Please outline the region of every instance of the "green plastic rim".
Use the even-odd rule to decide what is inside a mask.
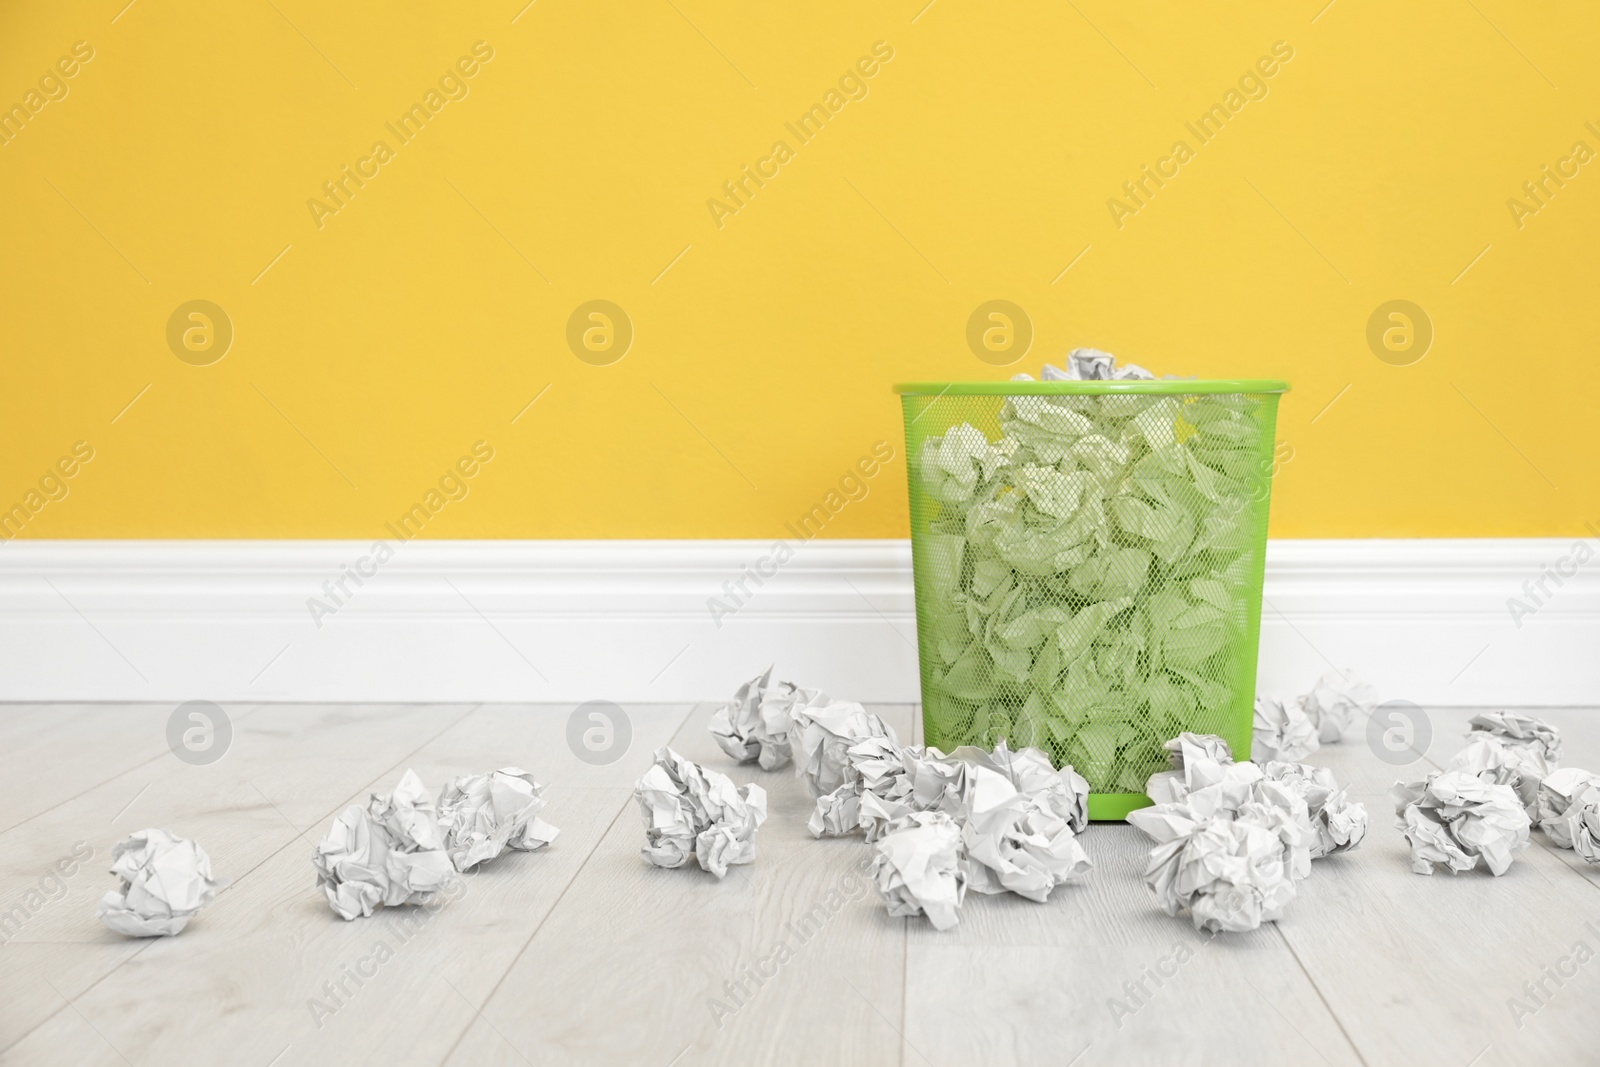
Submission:
[[[1091,793],[1088,798],[1087,810],[1090,821],[1125,821],[1128,814],[1132,811],[1151,806],[1154,802],[1145,794],[1099,793]]]
[[[970,396],[1143,394],[1150,395],[1239,394],[1272,394],[1288,392],[1289,386],[1285,381],[1265,379],[1163,379],[1157,380],[1089,381],[1005,381],[897,383],[892,390],[901,395]]]

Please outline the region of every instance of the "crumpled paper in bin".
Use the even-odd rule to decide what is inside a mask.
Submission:
[[[1410,842],[1413,872],[1431,876],[1437,863],[1445,865],[1454,873],[1473,869],[1481,861],[1497,877],[1510,868],[1516,852],[1528,846],[1530,821],[1520,800],[1510,786],[1488,782],[1467,771],[1448,771],[1429,775],[1423,782],[1398,783],[1389,791],[1396,804],[1397,824]]]
[[[1469,720],[1468,740],[1473,740],[1476,734],[1485,733],[1498,737],[1509,746],[1536,747],[1552,769],[1560,765],[1561,743],[1559,731],[1553,724],[1539,718],[1510,711],[1479,713]]]
[[[944,812],[916,812],[892,823],[887,834],[876,843],[872,875],[891,917],[925,915],[939,931],[954,927],[967,890],[966,866],[962,857],[962,836],[959,824]]]
[[[789,681],[771,682],[773,667],[769,666],[765,672],[740,687],[731,701],[717,710],[710,720],[709,729],[719,745],[729,756],[742,763],[756,762],[765,770],[774,770],[786,765],[792,758],[790,736],[794,710],[822,706],[831,702],[820,690],[802,688]]]
[[[541,796],[543,789],[528,772],[516,767],[508,767],[485,774],[454,778],[441,793],[439,816],[445,847],[456,869],[463,872],[485,861],[498,857],[506,849],[533,851],[544,847],[557,838],[559,830],[536,816],[548,803]]]
[[[377,907],[426,903],[457,875],[445,846],[435,806],[414,771],[407,770],[392,794],[372,794],[366,808],[353,804],[337,817],[326,838],[317,847],[312,858],[321,887],[334,911],[347,920],[370,915]]]
[[[1090,348],[1078,348],[1068,353],[1064,369],[1048,364],[1043,365],[1040,377],[1041,381],[1096,381],[1119,380],[1150,380],[1155,376],[1140,366],[1132,364],[1118,365],[1115,357],[1109,353]],[[1031,380],[1031,376],[1024,374],[1015,375],[1012,380]]]
[[[646,844],[640,852],[653,865],[672,869],[685,865],[692,854],[702,868],[720,879],[726,876],[729,865],[753,863],[755,855],[755,834],[767,817],[767,796],[762,786],[752,783],[737,788],[728,777],[695,764],[667,746],[656,751],[655,762],[636,784],[634,795],[646,826]]]
[[[216,891],[227,883],[213,879],[209,855],[196,843],[160,829],[145,829],[133,834],[114,846],[111,872],[123,881],[121,887],[107,892],[98,903],[96,917],[115,932],[131,937],[171,936],[180,933],[194,915],[214,898]]]

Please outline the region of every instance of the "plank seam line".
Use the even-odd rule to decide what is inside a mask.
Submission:
[[[902,1039],[899,1043],[898,1067],[905,1067],[905,1046],[911,1042],[904,1035],[907,1027],[909,975],[909,925],[903,922],[901,926],[902,952],[901,1017],[900,1035]]]
[[[609,824],[595,839],[593,844],[545,914],[539,921],[518,953],[511,959],[491,990],[483,999],[483,1008],[476,1009],[481,1012],[488,1007],[507,977],[515,968],[543,927],[557,909],[569,890],[578,880],[590,860],[628,807],[632,797],[626,794]],[[455,1041],[439,1062],[441,1067],[449,1062],[473,1026],[474,1019],[469,1019],[462,1028]],[[686,709],[681,720],[670,736],[674,740],[699,705],[694,703]],[[513,1047],[520,1055],[522,1050]]]
[[[122,770],[101,781],[88,786],[79,792],[10,826],[0,829],[1,837],[63,806],[140,769],[164,756],[166,751],[159,752]],[[241,719],[260,709],[259,705],[232,716],[234,720]],[[0,711],[6,705],[0,702]],[[62,702],[76,704],[81,702]]]
[[[1287,936],[1278,923],[1274,922],[1273,927],[1283,945],[1289,952],[1324,1006],[1330,1017],[1335,1023],[1362,1067],[1370,1067],[1360,1048],[1346,1028],[1342,1020],[1324,994],[1316,980],[1310,973]]]
[[[1564,859],[1561,854],[1571,850],[1563,850],[1550,841],[1547,835],[1535,827],[1529,838],[1536,840],[1541,850],[1547,854],[1564,869],[1571,871],[1581,880],[1600,892],[1600,883],[1586,876],[1583,869],[1575,866]]]
[[[908,1025],[909,1001],[909,923],[901,923],[902,949],[901,1024],[901,1039],[898,1062],[899,1067],[906,1067],[905,1047],[910,1041],[904,1036]],[[913,744],[923,744],[921,702],[911,705],[912,718],[910,734]]]
[[[306,830],[301,830],[291,839],[233,880],[225,891],[230,891],[294,843],[351,804],[358,803],[359,799],[351,799],[346,803],[330,809],[317,817]],[[372,781],[381,783],[389,778],[401,766],[412,760],[419,752],[467,719],[485,705],[481,703],[471,707],[468,711],[433,735],[422,741],[419,745],[377,776]],[[354,798],[359,798],[362,793],[371,793],[370,789],[357,790]]]
[[[68,1001],[6,1046],[0,1048],[0,1052],[5,1052],[19,1044],[34,1032],[46,1025],[67,1007],[75,1003],[75,999],[80,999],[144,951],[150,945],[155,944],[158,939],[146,939],[146,944],[110,969],[85,988],[73,1001]],[[381,774],[378,779],[388,778],[400,764],[409,760],[425,747],[463,721],[484,705],[480,703],[467,711],[464,715],[447,725],[437,733],[424,741],[404,757]],[[242,881],[285,849],[303,838],[306,831],[299,831],[296,835],[244,872],[231,880],[225,892],[238,886]],[[317,818],[307,830],[314,828],[339,810],[337,806]],[[155,759],[160,759],[159,755],[150,760],[146,760],[123,772],[125,774],[144,766]],[[114,781],[119,775],[107,781]],[[24,820],[23,826],[29,820]]]

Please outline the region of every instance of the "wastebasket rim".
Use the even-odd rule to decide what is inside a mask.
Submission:
[[[1072,395],[1137,394],[1174,395],[1205,394],[1272,394],[1287,392],[1290,387],[1285,381],[1269,379],[1160,379],[1156,380],[1083,381],[993,381],[896,383],[892,388],[895,393],[905,395],[972,395],[995,396],[1018,395]]]

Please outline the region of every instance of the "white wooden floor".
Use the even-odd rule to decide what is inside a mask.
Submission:
[[[704,730],[710,708],[632,707],[633,745],[618,763],[590,767],[567,750],[565,706],[268,706],[231,708],[236,733],[227,756],[206,768],[179,763],[163,735],[171,706],[0,706],[0,912],[13,908],[79,840],[95,854],[0,947],[0,1060],[8,1064],[252,1064],[646,1064],[760,1063],[905,1065],[1074,1064],[1575,1064],[1600,1062],[1600,958],[1553,982],[1579,940],[1600,951],[1600,872],[1536,839],[1507,876],[1414,876],[1384,793],[1396,776],[1417,777],[1458,749],[1467,711],[1435,710],[1430,762],[1400,771],[1379,762],[1359,739],[1317,753],[1372,809],[1375,828],[1359,852],[1317,863],[1285,920],[1255,933],[1207,938],[1157,911],[1139,877],[1148,849],[1131,827],[1096,824],[1086,836],[1095,871],[1042,906],[1015,897],[969,897],[958,929],[941,935],[921,922],[888,918],[874,891],[846,901],[804,944],[787,924],[820,903],[847,898],[866,846],[857,839],[814,842],[803,828],[811,804],[792,773],[731,768]],[[546,817],[564,832],[547,852],[509,855],[469,878],[468,891],[413,935],[397,934],[390,914],[343,923],[315,890],[309,853],[336,812],[414,767],[434,791],[450,776],[519,763],[550,784]],[[668,742],[696,760],[766,786],[772,807],[755,862],[719,883],[697,870],[653,870],[640,860],[641,826],[629,789],[657,746]],[[200,840],[231,885],[179,938],[124,941],[93,919],[114,841],[148,825]],[[383,941],[395,954],[319,1026],[307,1003]],[[1565,730],[1568,764],[1600,770],[1600,710],[1542,711]],[[1115,1017],[1109,1003],[1181,945],[1194,953],[1132,1016]],[[1507,1001],[1543,978],[1549,997],[1517,1027]],[[714,1020],[711,1001],[741,979],[753,993],[735,1014]],[[747,975],[787,937],[794,955],[758,986]],[[878,708],[914,737],[912,707]]]

